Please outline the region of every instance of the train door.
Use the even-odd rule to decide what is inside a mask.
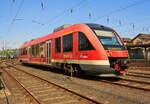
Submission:
[[[52,57],[51,52],[51,40],[47,40],[49,41],[46,41],[46,60],[47,64],[50,64],[51,62],[51,55]]]

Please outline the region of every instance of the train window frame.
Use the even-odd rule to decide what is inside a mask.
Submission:
[[[55,53],[61,53],[61,37],[57,37],[59,38],[55,38]]]
[[[120,35],[116,35],[118,34],[114,31],[112,30],[108,30],[104,29],[106,30],[102,29],[104,30],[98,29],[92,28],[94,29],[92,29],[95,34],[100,42],[103,46],[105,50],[114,50],[119,51],[126,50],[126,49],[123,43],[122,42],[120,37],[118,36]],[[111,32],[113,37],[115,38],[112,40],[115,40],[117,44],[112,44],[114,43],[109,44],[105,42],[104,44],[103,39],[105,39],[105,38],[110,36],[111,35],[107,36],[103,35],[99,35],[96,31],[106,32],[104,31],[109,32]]]
[[[45,56],[45,46],[44,48],[45,42],[41,42],[40,45],[40,58],[44,58]]]
[[[91,51],[96,49],[94,47],[89,40],[83,32],[78,32],[78,50],[81,51]],[[84,43],[82,42],[85,41]],[[85,44],[85,42],[86,42],[86,43]],[[83,45],[82,46],[82,44],[83,44]]]
[[[35,57],[38,58],[39,56],[39,43],[35,45]]]
[[[63,52],[73,52],[73,33],[69,33],[71,34],[64,35],[63,38]]]

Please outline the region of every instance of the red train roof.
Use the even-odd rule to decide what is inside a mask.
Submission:
[[[61,30],[47,35],[34,40],[28,42],[22,45],[21,48],[24,48],[29,46],[32,45],[39,43],[44,42],[47,40],[54,38],[59,37],[63,34],[69,31],[77,31],[78,29],[82,29],[80,28],[84,26],[89,27],[84,24],[75,24],[73,25]]]
[[[84,33],[85,31],[85,34],[90,34],[92,32],[93,33],[92,29],[90,28],[98,28],[99,27],[101,29],[113,30],[113,29],[106,27],[102,25],[90,23],[87,23],[83,24],[75,24],[66,28],[63,29],[47,35],[31,41],[26,43],[21,46],[21,48],[27,47],[33,45],[37,44],[38,43],[45,42],[45,41],[50,39],[59,37],[68,32],[72,31],[76,32],[74,31],[80,31]]]

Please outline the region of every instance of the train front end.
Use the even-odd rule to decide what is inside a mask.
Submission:
[[[129,55],[127,50],[125,46],[121,40],[121,39],[115,30],[114,30],[110,28],[99,25],[92,25],[90,26],[93,31],[99,40],[105,51],[107,55],[109,61],[110,67],[110,68],[114,74],[119,75],[123,75],[128,66],[129,62],[128,59]]]

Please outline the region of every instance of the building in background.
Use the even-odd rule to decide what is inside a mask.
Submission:
[[[19,56],[19,49],[8,49],[0,51],[0,59],[5,59],[8,58],[6,59],[13,58],[18,58]]]
[[[132,39],[128,38],[122,38],[123,41],[125,45],[133,44],[132,43]]]
[[[127,47],[128,49],[129,55],[130,53],[130,58],[133,59],[150,59],[150,34],[140,34],[142,33],[139,34],[134,38],[130,40],[129,38],[122,38],[122,39]]]
[[[133,45],[144,44],[148,44],[148,42],[150,39],[150,34],[139,34],[134,38],[132,40]]]

